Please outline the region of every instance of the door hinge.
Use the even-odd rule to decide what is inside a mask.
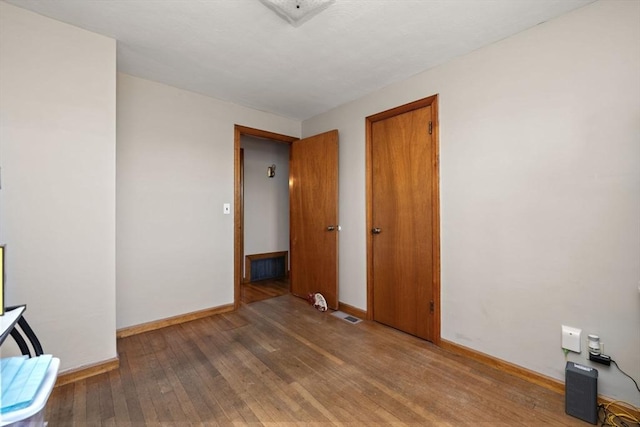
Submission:
[[[431,135],[433,131],[433,122],[431,121],[429,121],[428,129],[428,133]]]
[[[430,312],[433,313],[434,313],[434,301],[430,301]]]

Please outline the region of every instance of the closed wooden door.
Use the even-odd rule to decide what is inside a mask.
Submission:
[[[291,292],[295,295],[306,298],[310,293],[320,292],[325,298],[329,308],[338,309],[338,134],[336,130],[300,140],[292,143],[290,154],[290,214]]]
[[[370,177],[370,279],[372,283],[373,319],[379,322],[431,341],[439,338],[439,322],[435,323],[436,284],[439,292],[439,256],[437,184],[437,148],[433,130],[435,121],[434,106],[430,105],[392,115],[387,114],[369,121]]]

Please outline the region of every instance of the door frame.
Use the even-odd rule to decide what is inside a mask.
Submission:
[[[242,185],[241,141],[242,136],[250,136],[263,139],[267,142],[278,142],[290,145],[291,143],[301,138],[284,135],[235,124],[234,127],[234,309],[237,310],[240,306],[240,289],[242,278],[242,270],[244,253],[244,197]]]
[[[438,94],[428,97],[366,117],[366,220],[367,252],[367,320],[374,320],[374,304],[373,297],[374,282],[373,271],[373,236],[371,232],[373,226],[373,187],[372,142],[372,127],[373,123],[415,110],[426,107],[431,106],[433,114],[432,129],[435,164],[433,169],[432,188],[433,202],[431,206],[433,222],[432,230],[433,242],[432,252],[434,269],[432,278],[434,309],[433,321],[431,325],[432,331],[433,343],[439,346],[441,339],[441,291],[440,234],[440,206],[439,183],[439,129]]]

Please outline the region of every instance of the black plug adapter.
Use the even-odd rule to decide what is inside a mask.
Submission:
[[[595,354],[590,352],[589,355],[589,360],[595,362],[608,366],[610,366],[611,362],[611,357],[601,354]]]

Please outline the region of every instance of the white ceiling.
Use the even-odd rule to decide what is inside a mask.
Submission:
[[[295,28],[257,0],[6,0],[12,4],[67,23],[117,39],[117,58],[119,71],[257,109],[300,120],[306,119],[469,52],[502,39],[589,3],[594,0],[338,0],[313,18]]]

